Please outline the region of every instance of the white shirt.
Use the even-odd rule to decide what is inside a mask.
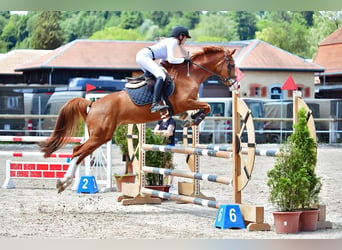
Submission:
[[[178,40],[176,38],[170,37],[171,38],[167,38],[163,39],[159,42],[149,47],[153,50],[153,51],[155,59],[159,59],[166,60],[170,63],[175,64],[179,64],[184,62],[184,58],[178,58],[174,57],[174,51],[178,44]]]

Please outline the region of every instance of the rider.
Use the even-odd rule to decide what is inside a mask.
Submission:
[[[145,47],[138,52],[136,56],[136,60],[137,64],[141,67],[144,73],[149,72],[155,76],[156,80],[154,87],[152,104],[151,107],[151,113],[164,109],[169,107],[166,105],[161,105],[159,102],[161,98],[161,92],[164,82],[166,78],[166,75],[158,64],[154,60],[158,59],[165,60],[172,64],[180,64],[188,61],[186,52],[184,48],[182,47],[187,39],[187,38],[191,38],[188,31],[185,27],[179,26],[174,28],[172,32],[171,37],[160,40],[159,42],[149,47]],[[181,51],[184,55],[184,58],[178,58],[174,57],[174,51],[177,46],[179,47]]]

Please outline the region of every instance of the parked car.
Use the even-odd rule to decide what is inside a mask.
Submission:
[[[292,123],[293,113],[293,100],[287,100],[279,101],[275,101],[265,102],[264,106],[265,116],[267,118],[287,118],[291,120],[285,121],[277,121],[270,119],[265,123],[265,128],[266,138],[267,142],[275,143],[279,143],[285,140],[292,132],[293,128],[292,129],[293,121]],[[312,110],[312,114],[314,118],[320,118],[320,108],[318,103],[306,101],[306,103],[311,110]],[[318,123],[315,123],[317,131],[320,128]]]
[[[50,88],[46,87],[48,88],[41,88],[23,89],[24,97],[25,114],[31,115],[42,115],[46,105],[49,99],[54,92],[56,88]],[[33,135],[38,135],[40,130],[41,130],[41,119],[27,118],[29,119],[25,119],[25,127],[26,135],[35,136]]]
[[[46,115],[57,115],[62,106],[68,101],[74,98],[79,97],[85,97],[86,93],[110,93],[122,90],[127,82],[126,80],[115,80],[87,78],[73,78],[70,82],[69,86],[65,87],[56,88],[54,92],[49,99],[45,107],[43,114]],[[42,119],[40,135],[49,136],[54,127],[57,118],[46,118]],[[96,88],[87,92],[87,83]]]
[[[24,113],[24,97],[23,93],[17,90],[12,87],[2,87],[0,93],[0,114],[7,115],[5,114],[14,115],[18,115],[16,114],[23,115]],[[24,118],[20,119],[0,119],[0,135],[24,135],[25,119]]]

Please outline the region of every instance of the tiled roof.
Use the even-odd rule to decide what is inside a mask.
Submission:
[[[314,62],[321,65],[325,67],[326,71],[324,72],[329,75],[330,74],[342,74],[342,27],[335,31],[320,43],[318,49],[317,53],[314,59]]]
[[[338,44],[342,43],[342,27],[336,30],[327,37],[320,43],[319,42],[319,46],[330,45],[334,44]]]
[[[248,44],[244,49],[243,52],[238,59],[237,62],[240,68],[244,69],[271,70],[284,70],[307,71],[322,71],[325,69],[319,65],[316,65],[311,62],[310,61],[295,55],[262,41],[258,40],[251,40]]]
[[[18,50],[14,50],[9,52],[5,54],[1,54],[0,57],[0,74],[21,74],[21,72],[16,72],[14,71],[16,67],[21,64],[32,60],[33,59],[37,58],[50,52],[50,50],[42,50],[24,49],[20,49]]]
[[[135,70],[139,68],[135,61],[136,53],[142,48],[152,44],[155,42],[118,41],[86,40],[75,40],[45,55],[17,67],[16,71],[22,71],[30,69],[43,68],[89,68],[108,69],[110,68]],[[244,41],[215,44],[195,43],[187,42],[186,47],[190,53],[201,50],[201,47],[212,45],[224,46],[224,47],[237,49],[235,56],[237,66],[242,69],[273,70],[284,70],[323,71],[322,67],[304,60],[304,59],[259,40],[252,40],[250,41]]]

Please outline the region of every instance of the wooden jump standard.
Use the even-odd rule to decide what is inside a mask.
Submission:
[[[216,150],[198,149],[193,143],[193,147],[174,147],[145,144],[145,128],[143,124],[138,124],[139,138],[138,147],[134,150],[131,145],[130,155],[135,155],[138,150],[139,159],[133,156],[133,171],[137,173],[138,179],[137,183],[123,183],[122,188],[122,194],[117,201],[121,201],[123,205],[148,204],[160,204],[162,200],[153,196],[215,208],[219,208],[221,204],[214,200],[206,199],[197,196],[195,191],[194,196],[191,196],[168,193],[145,188],[145,182],[144,178],[145,172],[158,172],[153,168],[145,166],[145,150],[153,150],[166,151],[185,154],[193,156],[206,155],[214,157],[229,158],[233,157],[233,176],[232,180],[225,177],[220,177],[213,175],[204,175],[197,172],[197,169],[193,172],[186,172],[163,170],[158,169],[159,173],[167,174],[199,180],[208,180],[233,186],[233,203],[239,205],[242,214],[248,230],[252,231],[259,230],[269,230],[270,226],[264,222],[264,208],[260,206],[255,206],[241,203],[241,191],[247,184],[250,178],[254,163],[254,155],[255,147],[250,147],[247,162],[241,163],[240,154],[239,155],[240,148],[234,145],[242,145],[239,141],[244,129],[247,128],[248,138],[251,145],[255,145],[254,127],[250,111],[245,103],[239,98],[237,93],[233,92],[233,131],[236,136],[233,136],[233,152],[227,152]],[[133,131],[132,127],[128,129]],[[240,119],[241,115],[242,121]]]

